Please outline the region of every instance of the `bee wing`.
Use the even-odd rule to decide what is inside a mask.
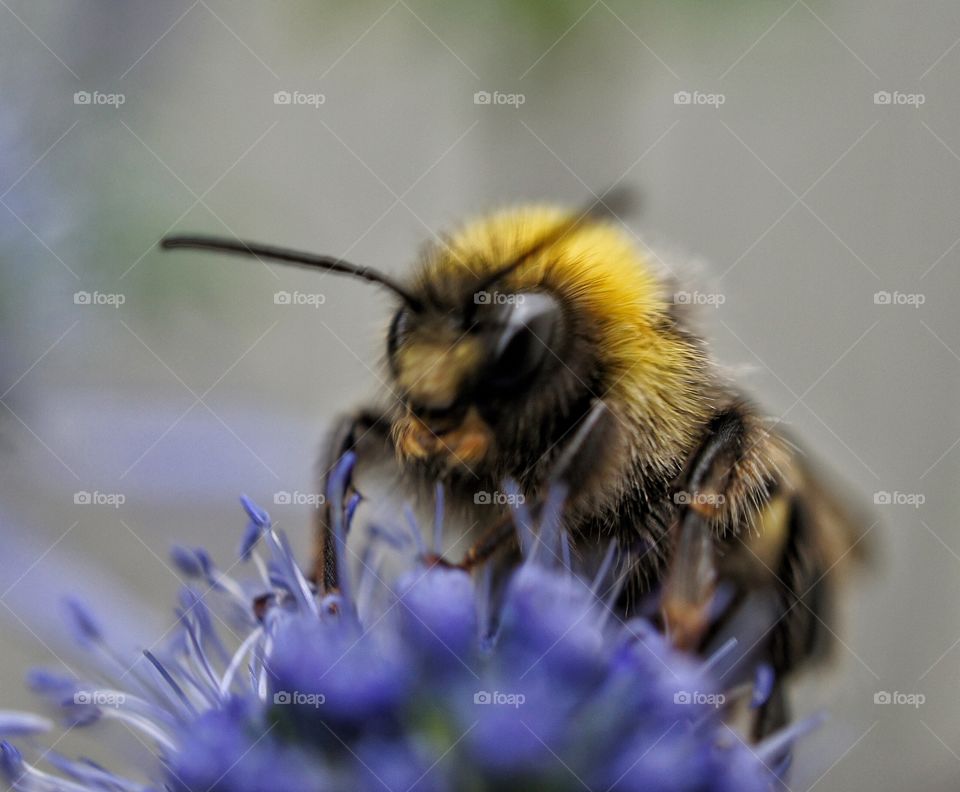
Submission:
[[[776,668],[788,670],[805,657],[813,660],[827,657],[833,645],[836,592],[846,569],[869,556],[869,534],[875,524],[853,506],[856,501],[840,494],[840,486],[827,483],[822,475],[815,473],[808,461],[795,456],[793,476],[795,487],[788,495],[788,507],[782,510],[781,525],[784,541],[776,573],[776,592],[782,608],[782,622],[773,633],[772,654]]]
[[[803,500],[812,537],[820,551],[824,565],[831,571],[847,567],[851,564],[869,562],[874,550],[874,543],[869,535],[879,521],[858,505],[858,499],[840,482],[833,480],[828,482],[824,474],[816,472],[809,458],[797,458],[795,462],[799,484],[797,496]]]

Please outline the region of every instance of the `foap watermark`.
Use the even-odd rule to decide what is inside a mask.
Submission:
[[[876,491],[873,496],[873,501],[875,505],[911,506],[918,509],[926,503],[926,495],[922,493],[911,493],[895,491]]]
[[[326,96],[322,93],[314,92],[290,91],[282,90],[273,93],[273,102],[275,105],[288,106],[305,106],[317,108],[326,103]]]
[[[522,505],[525,501],[525,496],[521,493],[510,493],[499,491],[479,491],[474,494],[474,503],[477,505]]]
[[[321,493],[307,492],[302,492],[298,490],[292,491],[279,491],[274,493],[273,499],[274,505],[283,505],[310,506],[316,508],[322,505],[326,502],[326,497]]]
[[[674,695],[674,703],[681,705],[706,705],[718,708],[722,707],[726,701],[725,695],[721,693],[709,693],[697,691],[677,691]]]
[[[675,304],[682,305],[705,305],[712,306],[716,308],[725,303],[726,299],[725,295],[720,293],[708,293],[696,291],[691,292],[687,291],[678,291],[673,296],[673,300]]]
[[[488,91],[482,90],[474,93],[473,100],[475,105],[504,105],[511,106],[517,109],[526,102],[525,94],[519,93],[506,93],[498,91]]]
[[[312,692],[308,693],[297,691],[288,691],[282,690],[274,692],[273,699],[273,704],[283,706],[289,705],[296,706],[311,706],[317,709],[324,704],[326,699],[324,694]]]
[[[92,292],[82,291],[74,292],[73,301],[75,305],[98,306],[109,306],[117,308],[126,303],[126,296],[121,293],[105,293],[97,291]]]
[[[519,693],[510,693],[498,691],[491,691],[481,690],[475,692],[473,698],[474,704],[479,705],[510,706],[518,708],[524,704],[526,700],[525,694]]]
[[[113,690],[82,689],[74,692],[73,699],[74,704],[87,706],[120,708],[126,703],[126,697],[124,693]]]
[[[925,104],[926,98],[924,93],[907,93],[899,91],[889,91],[882,90],[874,92],[873,99],[874,105],[884,105],[905,106],[917,108]]]
[[[126,96],[122,93],[103,93],[99,91],[76,91],[73,96],[73,103],[76,105],[86,105],[111,107],[117,109],[126,102]]]
[[[891,705],[912,706],[917,709],[925,703],[926,699],[925,695],[921,693],[908,693],[897,691],[878,691],[873,695],[874,704],[881,705]]]
[[[726,496],[721,493],[677,491],[673,497],[675,505],[695,505],[722,506],[726,501]]]
[[[78,505],[112,506],[118,510],[126,501],[126,496],[122,493],[107,493],[96,490],[92,492],[86,491],[79,491],[74,493],[73,498],[73,504]]]
[[[707,93],[699,91],[679,91],[674,93],[673,98],[674,105],[693,105],[710,106],[717,109],[725,103],[726,99],[725,95],[721,93]]]
[[[524,294],[505,292],[490,292],[481,290],[474,294],[474,303],[478,305],[491,305],[520,304],[524,302]]]
[[[879,291],[874,293],[873,300],[875,305],[895,305],[899,306],[903,305],[910,306],[917,309],[926,303],[926,296],[921,293],[904,293],[897,291],[892,292],[886,291]]]
[[[306,306],[318,309],[327,302],[324,294],[318,293],[306,293],[298,291],[291,292],[285,291],[279,291],[274,293],[273,300],[274,304],[288,306]]]

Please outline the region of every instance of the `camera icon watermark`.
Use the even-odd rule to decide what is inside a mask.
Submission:
[[[474,303],[477,305],[518,305],[523,303],[525,298],[524,294],[505,292],[490,292],[482,290],[474,293]]]
[[[719,93],[708,93],[697,91],[679,91],[674,93],[673,98],[674,105],[683,106],[689,105],[696,106],[709,106],[718,109],[725,103],[726,99],[725,94]]]
[[[76,91],[73,96],[73,104],[78,105],[103,106],[112,107],[117,109],[125,103],[126,99],[126,95],[121,93],[104,93],[97,91]]]
[[[296,490],[292,491],[278,491],[274,493],[273,498],[274,505],[283,505],[306,506],[317,508],[326,502],[325,495],[321,493],[303,492]]]
[[[925,694],[919,693],[907,693],[896,691],[879,691],[874,693],[873,700],[875,705],[890,705],[911,706],[918,709],[925,704],[926,698]]]
[[[326,102],[325,94],[314,92],[290,91],[282,90],[273,93],[273,104],[281,106],[306,106],[318,108]]]
[[[682,705],[712,706],[716,708],[722,707],[726,701],[725,695],[721,693],[708,693],[697,691],[685,691],[681,690],[674,693],[673,699],[675,704]]]
[[[104,493],[96,490],[92,492],[86,491],[78,491],[73,494],[73,504],[78,505],[112,506],[118,510],[126,501],[126,496],[122,493]]]
[[[518,708],[526,702],[526,698],[524,694],[520,693],[510,693],[498,691],[493,691],[479,690],[474,693],[473,698],[474,705],[511,706]]]
[[[526,502],[525,496],[521,493],[509,493],[501,491],[476,491],[473,500],[476,505],[489,505],[508,506],[521,505]]]
[[[879,305],[906,305],[917,309],[926,303],[926,296],[921,293],[904,293],[896,291],[892,292],[886,291],[879,291],[874,293],[873,300],[874,304]]]
[[[707,305],[717,308],[726,302],[726,298],[724,294],[718,293],[707,293],[696,291],[691,292],[687,291],[679,291],[673,294],[673,303],[680,305]]]
[[[121,692],[113,690],[88,690],[84,689],[75,691],[73,697],[73,704],[81,706],[89,706],[101,708],[107,707],[120,708],[126,703],[126,695]]]
[[[726,502],[726,497],[723,493],[703,492],[692,492],[681,490],[674,493],[673,499],[675,504],[679,505],[710,506],[723,506]]]
[[[126,303],[126,296],[121,293],[104,293],[97,291],[92,292],[82,291],[74,292],[73,299],[74,305],[95,306],[109,306],[117,308]]]
[[[275,692],[273,696],[273,704],[281,706],[290,706],[311,707],[318,708],[325,703],[326,699],[325,694],[312,692],[308,693],[297,691],[289,691],[281,690]]]
[[[298,291],[291,292],[285,291],[279,291],[274,293],[273,298],[274,305],[293,306],[305,306],[318,309],[327,302],[325,295],[320,293],[306,293]]]
[[[922,93],[907,93],[899,91],[890,91],[880,90],[873,93],[873,104],[878,105],[906,106],[918,109],[926,103],[926,96]]]
[[[897,491],[876,491],[873,496],[873,501],[875,505],[882,505],[911,506],[917,510],[924,505],[926,501],[926,497],[924,493],[909,493]]]
[[[506,93],[498,91],[488,91],[482,90],[474,93],[473,98],[474,105],[502,105],[511,106],[517,109],[525,103],[526,99],[525,94],[519,93]]]

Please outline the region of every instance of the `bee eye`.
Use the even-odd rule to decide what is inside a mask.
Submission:
[[[517,388],[525,384],[547,364],[559,352],[555,348],[561,337],[562,311],[554,298],[539,292],[513,294],[514,301],[499,308],[495,326],[498,332],[494,342],[487,384],[493,389],[501,392]]]

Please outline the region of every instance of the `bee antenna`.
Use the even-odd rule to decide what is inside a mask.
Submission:
[[[570,219],[562,222],[538,239],[529,247],[509,262],[489,275],[475,288],[475,292],[485,291],[496,282],[509,274],[543,249],[559,241],[589,220],[611,216],[616,217],[633,208],[636,203],[635,191],[626,187],[615,186],[595,196],[594,200],[585,205]]]
[[[182,249],[194,249],[249,256],[260,259],[269,259],[299,266],[348,275],[383,286],[398,296],[415,312],[421,312],[424,306],[419,299],[395,280],[373,268],[354,264],[338,258],[297,251],[290,249],[219,237],[184,235],[165,236],[159,244],[163,250]]]

